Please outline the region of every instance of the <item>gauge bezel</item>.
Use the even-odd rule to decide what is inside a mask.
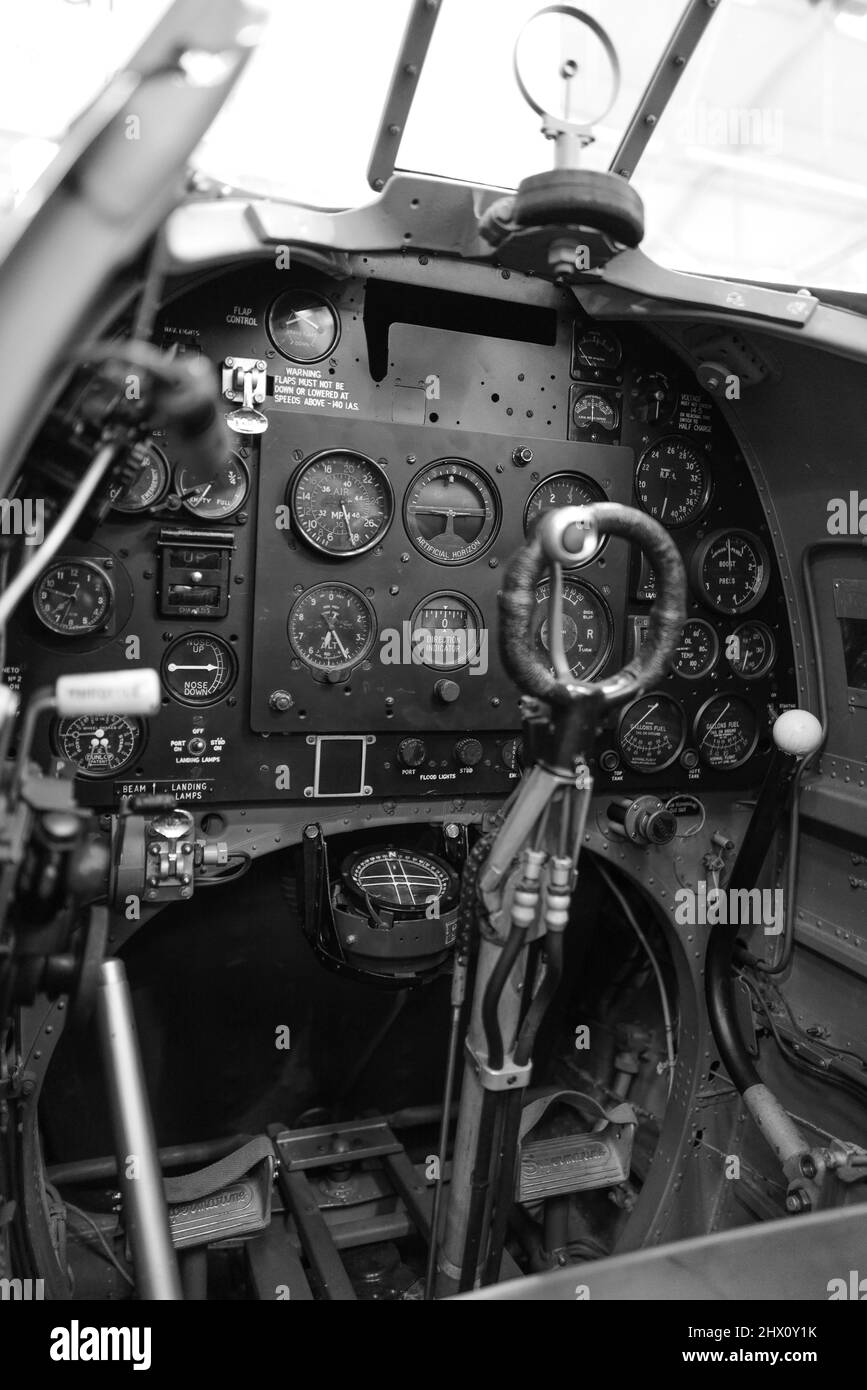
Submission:
[[[601,495],[595,501],[604,502],[609,500],[607,493],[596,480],[581,472],[570,473],[559,470],[544,478],[534,486],[525,503],[523,515],[523,527],[525,538],[529,533],[530,522],[529,518],[530,508],[537,493],[552,484],[560,481],[584,483]],[[609,537],[603,534],[598,537],[597,545],[589,557],[569,566],[568,572],[576,571],[597,560],[608,543]]]
[[[767,592],[771,576],[771,563],[769,550],[760,537],[748,529],[734,526],[717,529],[706,536],[698,545],[693,553],[689,563],[690,577],[693,589],[701,601],[714,612],[724,616],[738,618],[754,609],[761,603]],[[762,578],[758,591],[744,604],[735,607],[718,605],[710,596],[703,575],[704,563],[712,547],[727,536],[744,537],[758,552],[762,561],[763,571]]]
[[[587,380],[582,374],[588,372],[608,373],[617,371],[623,362],[623,346],[618,336],[607,328],[600,327],[595,324],[580,323],[576,321],[574,325],[571,349],[571,376],[575,379]],[[581,340],[592,335],[597,335],[608,339],[616,348],[617,354],[615,362],[594,365],[582,362],[578,359],[578,345]]]
[[[415,474],[406,489],[402,509],[404,526],[408,539],[418,553],[431,563],[451,568],[473,563],[488,551],[496,539],[502,522],[503,511],[502,500],[493,480],[482,467],[471,460],[451,455],[445,455],[433,460]],[[410,500],[422,480],[439,468],[449,464],[454,465],[477,478],[491,495],[494,513],[490,533],[481,546],[470,555],[460,559],[443,558],[429,553],[423,548],[411,524],[409,512]]]
[[[366,553],[381,543],[387,534],[393,522],[396,509],[394,491],[390,479],[383,468],[368,456],[355,449],[341,446],[322,449],[302,460],[289,483],[287,498],[293,530],[304,543],[316,552],[337,560],[344,560]],[[299,523],[296,503],[297,491],[308,469],[321,459],[332,457],[338,455],[364,463],[377,475],[385,490],[388,510],[387,518],[382,528],[375,537],[363,545],[349,550],[335,550],[319,543],[306,532]]]
[[[597,662],[580,675],[573,674],[574,680],[584,682],[592,680],[603,669],[610,658],[615,638],[615,626],[611,608],[602,594],[582,577],[573,577],[570,572],[564,574],[562,586],[564,594],[568,586],[581,588],[589,593],[602,612],[607,628],[607,637],[604,649]],[[541,628],[547,617],[547,612],[537,628],[535,628],[535,612],[530,625],[530,632],[534,645],[538,642],[537,656],[550,667],[550,655],[541,641]],[[534,593],[537,609],[540,604],[539,594],[546,586],[550,586],[550,577],[541,579],[536,585]]]
[[[748,683],[760,680],[768,674],[776,661],[777,653],[777,643],[773,632],[767,624],[757,619],[749,619],[745,622],[739,623],[728,636],[737,637],[743,628],[747,627],[760,628],[763,632],[770,645],[770,653],[765,663],[755,672],[745,674],[732,664],[731,660],[726,656],[726,662],[733,676]]]
[[[681,679],[694,682],[704,679],[712,673],[719,659],[721,648],[720,638],[716,628],[708,619],[694,615],[689,615],[684,622],[682,631],[690,624],[698,624],[709,631],[713,640],[713,654],[708,665],[695,675],[681,670],[676,665],[673,658],[671,669],[672,674]]]
[[[652,369],[635,372],[628,396],[631,419],[654,428],[663,428],[671,425],[676,414],[682,392],[670,373]],[[670,407],[664,414],[652,420],[642,415],[635,407],[638,399],[646,388],[646,382],[649,377],[662,378],[673,397]]]
[[[296,596],[290,607],[286,622],[286,632],[293,657],[299,661],[305,670],[318,677],[327,677],[333,673],[351,671],[368,659],[375,646],[379,630],[377,613],[372,603],[363,592],[354,586],[339,579],[333,581],[321,580],[309,586]],[[343,665],[317,665],[299,651],[293,638],[291,629],[292,617],[297,608],[311,593],[323,589],[339,589],[355,596],[367,610],[370,618],[370,632],[369,639],[362,653]]]
[[[75,768],[75,776],[91,781],[107,782],[122,775],[140,756],[147,746],[148,736],[147,722],[138,716],[122,715],[104,715],[98,716],[79,715],[56,718],[52,723],[50,734],[51,747],[54,755]],[[117,768],[106,772],[88,771],[82,768],[62,750],[61,731],[63,725],[71,725],[79,720],[88,718],[106,718],[123,719],[127,724],[137,726],[136,741],[134,750],[130,757]]]
[[[441,890],[436,899],[438,903],[446,905],[446,910],[452,906],[459,890],[459,878],[453,868],[439,856],[425,851],[386,845],[381,847],[375,846],[353,852],[342,863],[340,873],[347,890],[358,901],[364,902],[367,898],[381,909],[397,917],[417,917],[431,898],[427,893],[422,900],[406,904],[392,901],[377,891],[370,892],[355,876],[370,861],[385,860],[391,857],[409,860],[423,861],[431,866]]]
[[[236,515],[243,508],[249,497],[251,486],[251,475],[248,466],[236,451],[230,449],[225,460],[226,464],[231,459],[242,472],[245,479],[244,491],[239,501],[229,510],[223,510],[212,514],[204,511],[199,507],[193,507],[188,499],[182,497],[183,490],[180,483],[181,473],[191,466],[187,463],[176,462],[173,473],[173,485],[184,509],[190,516],[212,523],[226,520]]]
[[[455,600],[469,611],[475,621],[477,634],[482,632],[484,625],[481,611],[477,605],[459,590],[437,590],[420,601],[413,610],[410,621],[411,625],[410,639],[414,641],[417,619],[422,610],[437,600]],[[419,664],[427,669],[442,672],[451,672],[461,670],[473,664],[468,652],[467,660],[461,663],[444,665],[433,661],[420,660]]]
[[[284,359],[297,365],[311,365],[323,360],[333,353],[339,343],[342,332],[342,322],[340,314],[330,299],[319,291],[299,286],[283,290],[270,302],[265,315],[265,327],[267,335],[274,348]],[[284,347],[280,345],[280,339],[271,326],[276,305],[286,296],[302,294],[315,299],[329,310],[332,317],[333,335],[328,347],[321,353],[315,356],[298,356],[291,353]]]
[[[711,772],[724,772],[735,771],[740,768],[753,756],[760,739],[760,723],[757,709],[743,693],[730,690],[722,690],[713,693],[700,707],[694,718],[692,726],[692,736],[701,764]],[[755,725],[752,741],[748,750],[741,758],[734,762],[721,763],[708,761],[702,751],[702,744],[699,738],[700,723],[708,707],[715,702],[726,699],[737,702],[749,709]]]
[[[162,473],[163,477],[162,486],[154,501],[138,506],[123,506],[114,500],[111,505],[112,511],[125,516],[142,515],[161,505],[167,496],[172,486],[173,471],[170,462],[163,450],[155,444],[151,443],[146,447],[145,452],[153,457],[157,467]]]
[[[688,724],[686,713],[680,701],[675,697],[664,691],[651,689],[630,702],[623,710],[618,721],[616,736],[616,745],[621,759],[630,770],[640,775],[652,776],[669,768],[678,759],[686,743]],[[653,698],[665,701],[676,709],[680,722],[680,738],[674,753],[664,762],[652,767],[637,765],[631,761],[622,741],[622,727],[628,714],[638,704]]]
[[[33,585],[31,596],[33,609],[37,619],[47,631],[56,637],[72,640],[92,637],[104,631],[109,625],[116,604],[117,594],[111,578],[100,565],[91,560],[74,556],[59,556],[50,561]],[[48,622],[40,609],[38,595],[46,576],[57,569],[66,568],[73,566],[94,572],[105,586],[108,592],[108,601],[103,618],[96,625],[72,630],[57,627]]]
[[[182,705],[192,708],[204,708],[218,704],[230,694],[238,678],[239,665],[237,656],[228,640],[217,633],[199,630],[194,630],[180,634],[171,641],[163,653],[160,664],[160,675],[163,686],[171,699]],[[206,640],[223,647],[228,657],[228,668],[231,673],[227,683],[217,695],[206,697],[188,697],[177,693],[170,684],[166,677],[167,664],[173,650],[181,644],[196,638]]]
[[[586,431],[597,429],[604,431],[606,435],[615,435],[620,426],[621,422],[621,404],[619,399],[612,399],[611,394],[603,387],[588,383],[583,383],[575,394],[570,406],[571,422],[575,429]],[[592,395],[597,396],[610,406],[614,416],[614,422],[610,427],[598,421],[592,421],[585,424],[577,418],[577,407],[584,398]]]
[[[691,440],[680,434],[674,433],[662,436],[647,446],[640,455],[635,466],[633,485],[634,494],[638,505],[642,511],[670,531],[680,530],[697,523],[705,513],[709,505],[713,489],[713,479],[709,465]],[[673,441],[689,449],[698,462],[703,475],[703,483],[700,500],[695,511],[686,520],[675,522],[665,521],[655,515],[642,500],[638,487],[638,482],[642,467],[649,455]]]

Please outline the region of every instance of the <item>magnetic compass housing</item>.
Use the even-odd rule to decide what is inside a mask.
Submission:
[[[388,846],[364,848],[343,859],[337,880],[332,884],[332,906],[337,937],[347,961],[375,973],[407,978],[409,984],[422,972],[435,969],[446,959],[456,936],[459,879],[454,869],[438,855],[410,849]]]

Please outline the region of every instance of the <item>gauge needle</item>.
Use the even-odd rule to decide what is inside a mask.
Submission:
[[[346,524],[349,537],[352,544],[356,544],[358,539],[357,535],[353,533],[349,514],[345,502],[341,501],[341,507]]]
[[[213,664],[185,665],[174,663],[169,663],[167,669],[171,672],[187,670],[196,670],[215,671],[219,669],[217,665]]]
[[[213,486],[213,482],[209,482],[205,487],[197,486],[182,494],[182,500],[188,500],[189,498],[196,497],[200,500],[205,500]]]
[[[727,703],[719,717],[708,730],[702,741],[702,745],[706,742],[710,735],[720,722],[730,707],[730,703]]]
[[[326,615],[325,619],[328,629],[328,638],[333,637],[339,648],[344,658],[348,660],[348,654],[333,624],[333,620],[329,619]]]
[[[629,729],[624,736],[624,738],[628,738],[637,728],[649,718],[658,706],[658,702],[649,709],[646,714]]]

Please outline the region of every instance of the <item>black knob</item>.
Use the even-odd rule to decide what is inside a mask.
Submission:
[[[449,704],[458,700],[461,692],[459,684],[453,680],[444,678],[436,681],[434,688],[434,692],[437,698],[443,703]]]
[[[424,762],[426,757],[426,747],[424,742],[417,738],[406,738],[401,741],[397,750],[397,757],[402,766],[408,768],[416,768]]]
[[[481,761],[483,754],[483,746],[477,738],[463,738],[456,743],[454,751],[456,761],[462,766],[475,766]]]

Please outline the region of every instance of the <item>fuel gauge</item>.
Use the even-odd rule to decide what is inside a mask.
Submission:
[[[685,718],[679,703],[665,694],[654,692],[641,697],[626,708],[621,717],[618,733],[618,741],[623,761],[633,770],[644,773],[654,773],[666,768],[678,757],[685,738]]]
[[[195,516],[209,520],[220,520],[230,517],[242,507],[249,489],[249,475],[245,465],[237,454],[231,453],[222,466],[211,468],[201,465],[178,465],[175,471],[175,487],[184,507]]]

